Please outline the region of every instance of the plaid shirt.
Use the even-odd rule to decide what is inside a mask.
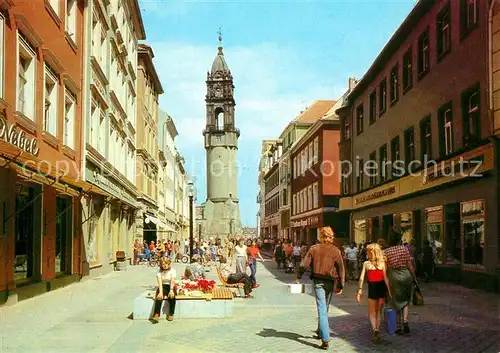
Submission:
[[[399,269],[408,268],[408,262],[411,262],[411,257],[410,253],[406,247],[401,245],[399,246],[394,246],[384,250],[384,254],[387,260],[387,266],[394,269]]]

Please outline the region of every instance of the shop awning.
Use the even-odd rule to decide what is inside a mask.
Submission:
[[[145,219],[145,223],[149,224],[152,223],[161,228],[166,230],[167,231],[174,232],[175,230],[174,228],[167,224],[162,221],[156,217],[155,217],[151,215],[146,215]]]

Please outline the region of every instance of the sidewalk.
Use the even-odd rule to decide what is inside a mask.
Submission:
[[[293,282],[294,276],[276,270],[276,264],[270,261],[258,262],[257,278],[261,286],[253,292],[255,299],[235,299],[235,311],[231,319],[161,321],[157,326],[145,321],[134,321],[127,318],[132,311],[132,302],[135,297],[154,286],[156,269],[143,266],[132,267],[126,272],[116,272],[63,288],[0,310],[0,352],[161,352],[316,352],[318,341],[312,338],[312,332],[316,327],[316,308],[313,296],[305,294],[290,294],[285,283]],[[412,308],[410,318],[412,333],[410,337],[389,336],[383,345],[371,345],[366,303],[358,305],[354,298],[356,284],[349,284],[343,295],[334,298],[329,312],[332,337],[330,352],[500,352],[500,341],[498,299],[496,295],[445,284],[424,285],[425,306]],[[180,276],[185,266],[175,264]],[[209,278],[214,279],[217,274],[209,273]]]

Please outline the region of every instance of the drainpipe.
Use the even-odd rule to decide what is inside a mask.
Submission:
[[[493,55],[492,50],[492,40],[493,32],[492,34],[493,10],[495,3],[496,5],[496,0],[492,0],[488,13],[488,68],[489,90],[489,109],[491,113],[491,117],[494,119],[492,114],[493,110],[493,65],[492,61]],[[494,120],[491,121],[494,122]]]

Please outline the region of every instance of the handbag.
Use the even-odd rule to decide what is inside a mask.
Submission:
[[[424,299],[420,288],[417,282],[414,283],[413,300],[413,305],[416,306],[420,306],[424,305]]]

